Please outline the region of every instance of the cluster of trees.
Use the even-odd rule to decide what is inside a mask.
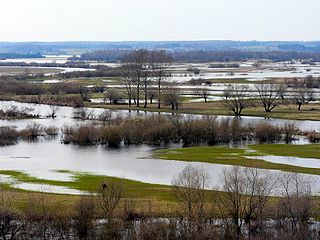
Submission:
[[[118,146],[122,143],[127,145],[132,144],[156,144],[181,143],[184,145],[189,145],[206,144],[210,145],[226,143],[246,141],[267,142],[284,142],[288,143],[294,140],[296,136],[300,134],[300,130],[296,124],[289,122],[281,126],[263,122],[255,124],[243,124],[238,118],[219,120],[214,117],[207,116],[199,119],[189,118],[157,116],[153,116],[144,118],[113,118],[107,114],[103,114],[105,119],[105,125],[90,124],[75,126],[67,126],[63,128],[63,143],[72,143],[81,145],[104,144],[111,146]],[[90,119],[99,119],[90,114],[86,113]]]
[[[37,85],[25,82],[20,82],[15,80],[14,78],[8,77],[9,78],[4,78],[0,79],[1,88],[0,89],[0,94],[3,95],[9,94],[24,95],[39,95],[44,93],[46,91],[45,90],[42,85]]]
[[[235,116],[241,116],[243,110],[255,104],[253,100],[257,98],[260,103],[263,107],[266,112],[270,112],[277,107],[283,103],[288,102],[292,102],[297,105],[299,111],[302,106],[316,99],[315,90],[309,84],[308,78],[301,79],[295,79],[294,84],[293,83],[289,92],[285,84],[269,83],[256,84],[255,89],[251,90],[247,86],[243,85],[230,85],[224,92],[224,104],[228,110],[234,113]],[[252,92],[257,93],[256,98],[252,94]]]
[[[170,68],[172,60],[171,56],[164,51],[135,50],[128,53],[123,56],[119,70],[122,75],[128,98],[128,102],[130,107],[134,98],[137,107],[140,107],[140,98],[143,93],[144,97],[144,108],[146,108],[148,103],[149,95],[149,91],[154,91],[155,89],[151,87],[151,83],[155,84],[157,93],[158,101],[158,108],[162,107],[161,106],[163,88],[166,83],[166,79],[171,75]]]
[[[185,220],[185,226],[189,239],[266,239],[270,238],[275,239],[317,239],[319,230],[310,225],[310,218],[316,209],[316,205],[312,197],[312,179],[293,173],[283,173],[278,176],[273,176],[268,172],[252,167],[248,167],[242,168],[236,167],[226,170],[221,178],[220,187],[222,194],[215,193],[209,194],[204,190],[209,189],[210,183],[208,174],[203,168],[188,166],[173,180],[174,192],[180,206],[178,211]],[[206,211],[207,202],[212,202],[212,215]],[[282,196],[271,203],[270,197],[274,195]],[[211,226],[215,226],[214,231]]]
[[[83,196],[78,199],[70,211],[55,205],[49,195],[39,194],[32,198],[26,204],[25,208],[17,210],[13,207],[14,193],[1,191],[0,222],[0,233],[1,239],[21,240],[26,239],[78,239],[82,240],[91,239],[99,240],[108,239],[149,240],[159,239],[171,240],[194,239],[198,240],[209,239],[250,239],[254,240],[267,239],[287,240],[292,239],[302,240],[307,239],[318,239],[320,230],[317,224],[312,225],[311,219],[315,215],[316,204],[312,195],[312,180],[298,174],[288,173],[283,173],[278,176],[270,176],[269,172],[252,167],[241,168],[235,167],[225,171],[221,177],[220,186],[221,192],[212,190],[208,173],[202,168],[189,165],[172,180],[172,195],[176,200],[176,209],[170,214],[159,217],[153,211],[151,201],[148,211],[138,210],[137,201],[126,198],[126,191],[122,182],[106,180],[98,185],[96,193],[92,196]],[[275,193],[280,198],[271,198]]]
[[[42,54],[38,53],[13,53],[8,52],[6,53],[0,53],[0,59],[9,59],[26,58],[43,58],[44,56]]]
[[[63,79],[74,78],[81,78],[108,77],[116,77],[120,76],[119,73],[118,69],[103,65],[96,65],[94,71],[86,70],[88,71],[72,71],[58,74],[57,76]]]

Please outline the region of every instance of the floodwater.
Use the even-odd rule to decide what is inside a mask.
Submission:
[[[21,171],[41,179],[64,181],[72,181],[73,176],[72,172],[79,172],[123,178],[151,183],[170,185],[173,177],[179,173],[189,164],[202,167],[208,171],[211,181],[211,187],[218,185],[221,174],[230,167],[216,164],[159,160],[151,157],[151,152],[159,148],[144,145],[140,146],[128,146],[115,149],[104,146],[81,146],[61,144],[60,137],[55,138],[43,137],[35,141],[22,141],[15,145],[0,148],[0,169]],[[4,120],[0,120],[0,126],[11,126],[20,129],[24,128],[31,122],[37,122],[46,126],[54,126],[61,127],[65,125],[84,124],[90,121],[73,120],[73,113],[78,110],[71,107],[60,107],[57,119],[43,118],[38,119],[14,120],[10,121]],[[14,183],[13,186],[19,188],[29,190],[52,192],[58,193],[81,194],[79,191],[62,187],[25,183]],[[32,112],[43,117],[48,115],[50,108],[48,105],[28,104],[9,101],[0,102],[0,109],[10,106],[24,107],[33,108]],[[320,129],[320,122],[314,121],[296,121],[303,130]],[[123,110],[119,111],[111,111],[112,115],[131,116],[139,115],[143,116],[157,113],[131,112]],[[271,119],[267,120],[262,118],[247,117],[242,120],[248,122],[268,121],[277,124],[282,124],[286,120],[276,119]],[[315,163],[314,167],[318,168],[319,164],[313,159],[296,159],[295,161],[304,166],[309,166]],[[99,109],[89,109],[98,114],[105,110]],[[281,161],[274,157],[269,161]],[[70,172],[63,172],[58,170],[67,170]],[[222,116],[219,118],[231,118]],[[277,173],[278,171],[269,171]],[[320,176],[314,176],[318,179]]]
[[[0,120],[0,126],[9,126],[16,127],[20,129],[26,127],[29,123],[34,122],[40,123],[45,126],[52,126],[61,127],[66,125],[77,124],[92,122],[93,121],[85,121],[77,120],[73,119],[74,113],[80,110],[78,108],[66,107],[59,107],[57,114],[57,118],[53,119],[49,118],[45,118],[50,114],[50,105],[40,104],[23,103],[12,101],[0,101],[0,109],[5,109],[11,106],[14,106],[18,108],[27,108],[32,109],[31,114],[41,115],[39,119],[35,119],[7,120]],[[92,112],[98,115],[106,111],[110,112],[113,117],[119,116],[124,117],[145,116],[149,116],[159,114],[158,112],[153,112],[121,110],[111,110],[95,108],[87,108],[88,112]],[[240,119],[245,123],[251,123],[268,122],[274,124],[280,125],[288,122],[288,120],[282,119],[267,119],[260,117],[254,117],[244,116]],[[290,122],[296,123],[302,131],[320,130],[320,121],[310,121],[306,120],[302,121],[298,120],[291,120]],[[230,118],[230,119],[235,117],[231,116],[218,116],[218,118],[223,119]],[[188,116],[201,117],[200,115],[180,114],[185,117]],[[171,113],[162,113],[160,114],[171,116]]]

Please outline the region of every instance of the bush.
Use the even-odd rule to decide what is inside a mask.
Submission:
[[[45,129],[44,128],[41,124],[35,123],[31,123],[24,129],[20,131],[21,136],[28,138],[36,138],[40,136],[43,136],[44,134]]]
[[[310,131],[306,133],[306,136],[310,143],[315,143],[320,142],[320,133],[315,131]]]
[[[8,127],[0,127],[0,145],[10,145],[14,144],[18,141],[19,135],[19,134],[15,129]]]
[[[107,125],[101,129],[101,143],[106,144],[108,144],[108,146],[115,147],[119,147],[121,143],[122,139],[121,133],[121,129],[117,126],[115,126]]]
[[[281,128],[277,126],[267,123],[262,122],[257,124],[256,124],[254,128],[254,133],[255,139],[261,143],[266,142],[272,142],[279,141],[281,138]]]
[[[47,135],[51,136],[55,136],[59,134],[59,128],[58,128],[54,126],[50,126],[46,128],[45,131]]]

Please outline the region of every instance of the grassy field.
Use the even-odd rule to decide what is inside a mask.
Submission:
[[[30,176],[21,172],[13,171],[7,171],[1,170],[0,174],[11,176],[15,182],[21,182],[43,184],[47,184],[57,186],[62,186],[80,190],[83,191],[95,193],[99,185],[104,181],[112,181],[122,185],[124,188],[124,200],[131,200],[135,202],[137,211],[142,213],[152,211],[153,216],[169,215],[175,213],[177,206],[177,201],[172,193],[172,187],[170,186],[154,184],[150,184],[131,180],[81,173],[70,172],[62,170],[58,172],[70,173],[74,174],[73,182],[56,181],[39,179]],[[71,212],[74,205],[81,196],[62,194],[42,193],[11,188],[9,184],[2,184],[2,189],[0,197],[6,199],[10,198],[13,202],[13,206],[18,209],[23,209],[32,201],[39,201],[40,198],[46,198],[45,204],[54,208],[57,206],[62,207]],[[208,201],[211,201],[213,194],[221,194],[216,191],[205,191]]]
[[[300,167],[290,165],[273,163],[262,160],[256,159],[255,156],[267,155],[290,156],[314,158],[319,158],[320,162],[320,145],[304,145],[300,146],[296,145],[275,144],[265,145],[250,145],[248,149],[240,148],[233,148],[216,146],[212,147],[195,147],[176,149],[167,149],[159,150],[154,152],[154,157],[166,160],[172,160],[196,162],[202,162],[227,165],[242,166],[253,166],[259,168],[285,171],[320,175],[320,169]],[[255,150],[254,152],[247,150]]]
[[[118,110],[135,110],[159,112],[181,113],[207,115],[205,114],[216,115],[234,115],[226,109],[222,102],[211,102],[205,103],[201,102],[199,103],[185,103],[181,104],[178,111],[172,111],[170,106],[164,106],[159,110],[157,108],[157,104],[148,104],[147,108],[140,107],[140,108],[133,106],[130,109],[127,104],[119,105],[99,104],[89,103],[85,103],[87,107],[105,108],[109,109]],[[297,106],[291,104],[289,105],[282,105],[276,108],[270,113],[266,113],[261,106],[252,107],[248,108],[243,111],[243,116],[251,116],[267,118],[275,118],[293,120],[309,120],[320,121],[320,104],[310,104],[303,106],[301,111],[297,111]]]
[[[58,73],[63,71],[61,69],[49,68],[43,68],[27,67],[29,68],[23,67],[0,67],[0,75],[8,75],[29,73],[30,74],[37,74],[54,73]]]
[[[318,158],[320,161],[320,144],[300,145],[275,144],[258,144],[256,145],[250,145],[250,148],[255,150],[264,154],[280,156],[288,156],[306,158]]]

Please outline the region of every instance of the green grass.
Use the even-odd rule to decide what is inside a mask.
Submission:
[[[320,144],[299,145],[277,144],[258,144],[256,145],[250,145],[250,148],[260,152],[264,154],[280,156],[288,156],[306,158],[316,158],[320,159]]]
[[[247,149],[223,147],[218,146],[210,147],[194,147],[178,149],[167,149],[155,151],[153,155],[159,159],[184,161],[195,162],[202,162],[226,165],[239,166],[253,166],[259,168],[301,173],[320,175],[320,169],[301,167],[284,164],[279,164],[257,159],[255,157],[263,155],[295,156],[300,157],[314,157],[319,156],[319,152],[320,148],[319,145],[304,145],[291,152],[291,148],[295,149],[295,145],[279,145],[274,144],[270,145],[253,145],[248,147],[252,149],[257,150],[257,152],[248,152]],[[303,155],[302,150],[304,146],[305,152],[310,151],[309,155]],[[274,145],[276,150],[272,151]],[[246,157],[252,157],[249,159]]]
[[[152,184],[131,180],[92,174],[89,173],[71,172],[67,170],[59,170],[56,172],[65,173],[70,173],[73,177],[73,181],[60,181],[52,180],[40,179],[18,171],[14,171],[0,170],[0,174],[9,176],[16,182],[33,183],[67,187],[70,188],[75,189],[86,192],[96,192],[100,183],[106,180],[113,181],[121,183],[124,187],[128,198],[151,199],[159,201],[174,201],[173,197],[171,193],[171,187],[166,185]]]

